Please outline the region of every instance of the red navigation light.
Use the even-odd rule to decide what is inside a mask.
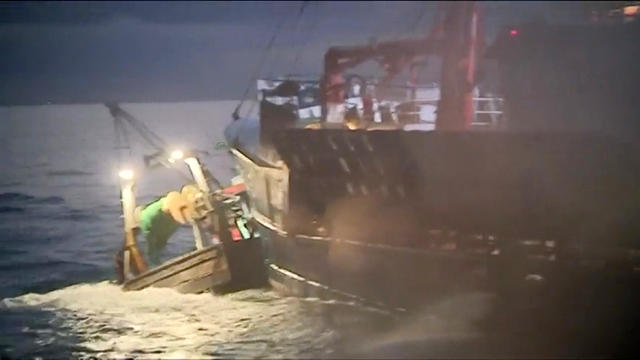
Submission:
[[[517,29],[511,29],[509,34],[513,37],[513,36],[517,36],[519,33]]]

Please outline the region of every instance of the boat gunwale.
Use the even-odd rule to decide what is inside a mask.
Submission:
[[[137,290],[127,288],[143,280],[179,264],[183,263],[189,260],[194,259],[203,254],[211,253],[212,255],[198,260],[193,264],[192,264],[187,268],[191,268],[193,267],[209,261],[213,261],[221,259],[221,246],[216,244],[210,245],[201,249],[195,250],[171,259],[156,267],[154,267],[132,278],[125,281],[122,285],[123,288],[127,290]],[[176,274],[174,272],[154,280],[150,284],[144,287],[149,287],[158,282],[166,279]]]

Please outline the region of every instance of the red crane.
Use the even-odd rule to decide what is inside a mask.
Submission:
[[[473,106],[472,91],[474,86],[477,58],[482,48],[482,38],[479,8],[476,2],[466,2],[449,2],[444,4],[444,18],[433,28],[428,36],[423,38],[384,42],[365,46],[333,47],[326,52],[324,60],[324,73],[321,86],[325,121],[335,113],[335,109],[343,104],[345,96],[345,81],[342,74],[346,69],[354,67],[368,60],[377,60],[387,73],[382,83],[387,83],[404,68],[412,64],[418,56],[429,54],[441,55],[443,61],[442,72],[441,95],[436,123],[436,130],[466,130],[473,120]]]

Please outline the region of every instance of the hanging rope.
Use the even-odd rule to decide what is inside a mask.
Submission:
[[[416,33],[418,30],[418,28],[422,21],[424,17],[426,10],[427,4],[423,2],[422,4],[421,2],[421,8],[418,16],[414,22],[412,26],[409,27],[408,31],[411,33]]]
[[[286,21],[286,14],[285,16],[276,27],[269,41],[266,46],[260,59],[256,67],[242,96],[241,101],[235,109],[232,114],[233,119],[235,120],[239,119],[239,112],[245,101],[251,88],[253,87],[262,68],[272,48],[275,41],[284,25]]]
[[[151,149],[155,150],[155,154],[161,154],[164,156],[167,151],[167,143],[158,135],[151,130],[142,122],[134,117],[124,110],[117,104],[110,104],[105,104],[109,110],[114,121],[115,135],[115,146],[117,153],[118,168],[122,166],[122,161],[121,150],[128,150],[128,155],[132,156],[132,149],[130,145],[129,138],[125,123],[132,127]],[[181,176],[186,179],[192,180],[192,178],[180,170],[176,169]]]
[[[297,13],[297,16],[295,24],[295,28],[294,35],[300,23],[306,7],[308,3],[308,1],[303,1]],[[251,115],[256,105],[256,102],[252,102],[252,103],[249,109],[246,114],[247,116]],[[274,59],[273,58],[273,62],[277,64],[279,61],[279,53],[276,53],[276,55]],[[258,73],[256,73],[252,82],[255,83],[259,75],[259,71]],[[270,53],[264,58],[266,59]]]
[[[317,25],[318,25],[320,16],[318,15],[314,17],[312,21],[308,31],[305,38],[303,38],[302,45],[298,49],[297,53],[296,53],[292,67],[292,74],[296,74],[299,61],[303,51],[307,48],[308,44],[310,44],[312,37]],[[318,11],[321,3],[317,3],[316,11]]]
[[[115,140],[114,149],[117,154],[117,164],[120,168],[122,164],[122,150],[128,150],[129,157],[131,154],[131,149],[127,133],[123,123],[121,119],[114,117],[114,124]]]
[[[301,22],[304,12],[304,10],[308,2],[309,1],[302,1],[297,11],[292,12],[292,15],[295,15],[295,19],[293,23],[293,27],[291,30],[292,38],[290,43],[292,44],[291,48],[295,47],[296,41],[296,36],[298,33],[299,26]],[[286,56],[284,61],[280,60],[281,54],[285,54],[285,51],[276,51],[274,56],[271,60],[272,64],[278,64],[286,62]],[[275,76],[270,72],[273,70],[273,66],[270,67],[266,67],[270,70],[268,71],[267,76],[271,77]]]
[[[305,8],[307,7],[309,1],[303,1],[299,9],[296,19],[293,31],[294,43],[295,41],[295,36],[301,34],[300,26],[304,17]],[[293,69],[297,61],[297,58],[300,51],[304,46],[304,42],[298,42],[298,48],[296,54],[293,58],[293,62],[291,68]],[[297,40],[302,40],[300,36],[297,36],[299,39]]]
[[[104,105],[109,109],[110,113],[122,131],[123,136],[126,136],[126,131],[124,127],[123,120],[125,121],[136,130],[146,143],[156,151],[165,151],[167,144],[162,138],[151,130],[143,123],[125,111],[118,105],[109,103]]]

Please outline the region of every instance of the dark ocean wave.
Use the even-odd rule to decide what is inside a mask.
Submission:
[[[40,162],[42,163],[29,164],[24,166],[24,168],[40,168],[49,166],[49,163],[45,162]]]
[[[95,173],[78,170],[57,170],[55,171],[49,171],[45,174],[48,176],[91,176]]]
[[[38,268],[43,269],[43,268],[54,269],[62,271],[66,270],[71,271],[84,271],[94,269],[94,265],[82,263],[81,261],[75,261],[55,259],[47,259],[43,261],[40,259],[33,258],[19,261],[13,261],[0,263],[0,270],[5,271],[12,271],[17,272],[22,270],[33,271]],[[43,282],[51,277],[55,277],[61,274],[50,273],[49,276],[42,275]]]
[[[58,196],[47,196],[49,197],[35,198],[31,201],[39,204],[62,204],[65,202],[64,199]]]
[[[75,222],[97,220],[100,212],[87,211],[67,207],[64,198],[57,196],[49,196],[39,197],[17,192],[7,192],[5,193],[0,193],[0,214],[11,214],[28,212],[45,216],[46,219],[58,221],[68,221]]]
[[[4,193],[0,193],[0,204],[12,203],[21,202],[25,203],[46,204],[62,204],[65,202],[63,198],[58,196],[35,197],[35,196],[17,192],[8,192]]]
[[[2,259],[2,260],[11,258],[15,256],[22,256],[22,255],[27,253],[27,251],[25,250],[20,249],[6,248],[5,246],[0,254],[0,259]]]
[[[67,211],[60,213],[52,217],[53,218],[59,220],[80,221],[84,221],[97,219],[97,216],[84,211],[72,209]]]
[[[21,207],[5,206],[0,206],[0,214],[7,213],[21,213],[25,211],[25,209]]]
[[[22,183],[17,181],[13,181],[13,182],[0,183],[0,188],[4,187],[8,187],[17,186],[21,185]]]
[[[0,193],[0,203],[2,202],[19,201],[26,201],[34,199],[34,197],[32,196],[20,193],[12,192],[7,192],[5,193]]]

